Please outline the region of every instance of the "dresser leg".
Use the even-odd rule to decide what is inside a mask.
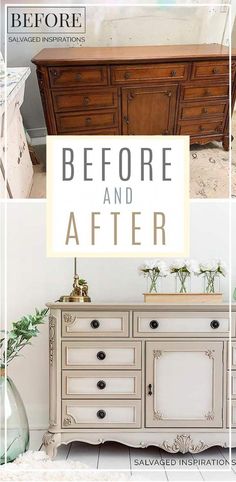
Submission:
[[[54,458],[55,457],[57,452],[57,448],[61,443],[61,435],[60,433],[56,433],[46,432],[43,437],[43,445],[46,453],[50,458]]]

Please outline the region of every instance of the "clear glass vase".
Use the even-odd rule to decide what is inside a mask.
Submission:
[[[205,273],[204,276],[203,281],[204,279],[204,293],[220,293],[220,276],[212,274],[213,273]]]
[[[1,411],[0,453],[2,465],[6,462],[11,462],[17,458],[21,454],[28,450],[29,444],[29,428],[28,421],[24,405],[20,395],[13,382],[9,376],[5,379],[3,370],[0,373],[0,389]],[[6,442],[5,439],[5,418],[6,420]]]
[[[175,287],[176,293],[182,293],[180,294],[192,292],[191,291],[191,275],[187,273],[183,273],[179,272],[180,273],[176,273],[175,280]]]
[[[160,276],[156,277],[154,277],[152,278],[148,277],[147,280],[147,293],[161,293],[162,291],[162,279],[164,279]]]

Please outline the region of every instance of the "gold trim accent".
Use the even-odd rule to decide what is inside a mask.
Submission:
[[[167,451],[171,453],[177,453],[179,452],[183,454],[188,453],[186,452],[193,453],[198,453],[210,447],[202,442],[204,441],[199,441],[196,445],[190,435],[186,434],[178,434],[174,440],[173,444],[169,444],[166,440],[159,446],[162,448]]]

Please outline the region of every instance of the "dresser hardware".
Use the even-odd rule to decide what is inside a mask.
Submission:
[[[84,105],[88,105],[89,103],[89,99],[90,101],[89,97],[84,97],[83,100]]]
[[[98,410],[97,415],[98,418],[103,419],[105,418],[106,414],[107,413],[103,410]]]
[[[106,382],[103,380],[101,380],[97,382],[97,387],[101,390],[105,389],[106,385]]]
[[[216,329],[219,328],[220,324],[218,320],[212,320],[210,324],[210,325],[212,329]]]
[[[100,324],[101,323],[97,320],[95,319],[93,320],[92,320],[90,324],[93,329],[95,329],[99,328]]]
[[[163,93],[169,97],[173,96],[172,95],[172,92],[170,91],[166,91]]]
[[[60,76],[60,74],[58,70],[53,69],[51,72],[53,77],[55,78],[59,78]]]
[[[151,396],[152,394],[152,384],[149,384],[148,387],[148,395]]]
[[[101,351],[100,350],[97,354],[97,358],[100,360],[104,360],[106,357],[106,356],[105,352]]]
[[[86,125],[91,125],[92,121],[91,117],[87,117],[85,120]]]
[[[82,77],[81,73],[77,73],[76,76],[76,80],[81,80],[82,78]]]
[[[206,114],[207,112],[208,114],[208,110],[205,106],[203,109],[202,107],[202,113]]]
[[[158,328],[159,324],[160,323],[156,320],[151,320],[149,324],[149,325],[151,329],[154,329]]]
[[[171,77],[175,77],[177,74],[178,73],[174,70],[172,71],[171,72]]]
[[[127,116],[124,116],[123,118],[126,124],[129,124],[129,121]]]
[[[219,72],[219,70],[217,68],[213,68],[212,73],[214,74],[218,74]]]
[[[132,76],[131,75],[129,72],[125,72],[124,74],[124,78],[127,79],[128,79]]]

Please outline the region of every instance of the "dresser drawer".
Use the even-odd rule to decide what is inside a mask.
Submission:
[[[111,78],[112,84],[126,84],[144,81],[147,82],[151,82],[159,80],[168,80],[172,81],[179,80],[186,80],[188,75],[188,64],[182,63],[165,63],[163,64],[132,65],[122,66],[117,66],[111,67]]]
[[[110,337],[114,336],[127,337],[129,336],[129,313],[127,312],[88,312],[79,312],[70,311],[66,312],[62,312],[62,337],[73,337],[77,336],[82,337]]]
[[[227,400],[227,427],[230,427],[230,418],[229,414],[231,411],[231,426],[232,428],[236,428],[236,400],[232,400],[231,402]]]
[[[70,368],[97,369],[106,368],[139,369],[141,366],[141,342],[111,342],[98,341],[94,342],[62,342],[62,368]]]
[[[227,334],[229,329],[229,319],[227,314],[218,314],[219,316],[215,313],[203,313],[199,315],[199,313],[193,313],[189,314],[183,313],[173,316],[169,314],[154,312],[134,312],[134,336],[141,337],[150,337],[173,336],[189,336],[190,333],[194,333],[194,337],[203,336],[213,336]],[[219,323],[212,323],[213,320]]]
[[[223,132],[224,122],[223,118],[220,120],[211,121],[209,120],[199,121],[190,123],[189,121],[183,121],[179,124],[178,133],[180,135],[198,135],[211,134],[215,134],[215,135]]]
[[[231,367],[232,369],[236,369],[236,343],[234,342],[232,343],[231,344]],[[230,344],[229,347],[230,349]]]
[[[48,70],[51,87],[55,88],[56,87],[72,87],[92,85],[107,85],[108,81],[107,73],[107,69],[105,66],[87,67],[74,67],[50,67]]]
[[[217,78],[217,79],[221,78],[226,79],[229,77],[229,62],[227,61],[204,61],[200,62],[194,62],[193,65],[192,73],[191,78],[194,79],[212,79]]]
[[[67,399],[80,398],[129,398],[141,398],[141,371],[109,371],[99,370],[99,374],[96,370],[92,371],[85,370],[81,371],[71,370],[64,370],[62,373],[62,397]]]
[[[107,88],[109,89],[87,91],[83,92],[79,91],[53,91],[52,93],[55,112],[65,112],[72,111],[97,109],[112,108],[116,108],[118,103],[117,89],[113,88]]]
[[[103,111],[101,112],[93,112],[77,114],[72,113],[70,114],[57,114],[56,119],[58,134],[68,133],[82,131],[90,129],[112,127],[118,125],[118,117],[116,111]]]
[[[183,86],[181,90],[181,98],[184,100],[199,100],[206,99],[223,98],[228,99],[228,84],[215,85],[195,86],[189,84],[184,86]]]
[[[225,116],[227,109],[227,103],[222,101],[214,104],[207,103],[201,104],[193,104],[189,106],[189,105],[182,104],[180,107],[180,111],[179,116],[181,120],[204,119],[209,117],[213,118],[214,117],[220,118]]]
[[[229,370],[227,373],[227,395],[229,399],[231,395],[231,397],[232,399],[236,399],[236,370],[231,370],[231,373]],[[230,391],[230,376],[231,378],[231,394]]]
[[[99,401],[91,400],[78,400],[74,401],[62,401],[62,428],[96,428],[100,427],[105,428],[138,428],[141,424],[141,401],[123,400],[114,401],[112,400],[103,400]]]

